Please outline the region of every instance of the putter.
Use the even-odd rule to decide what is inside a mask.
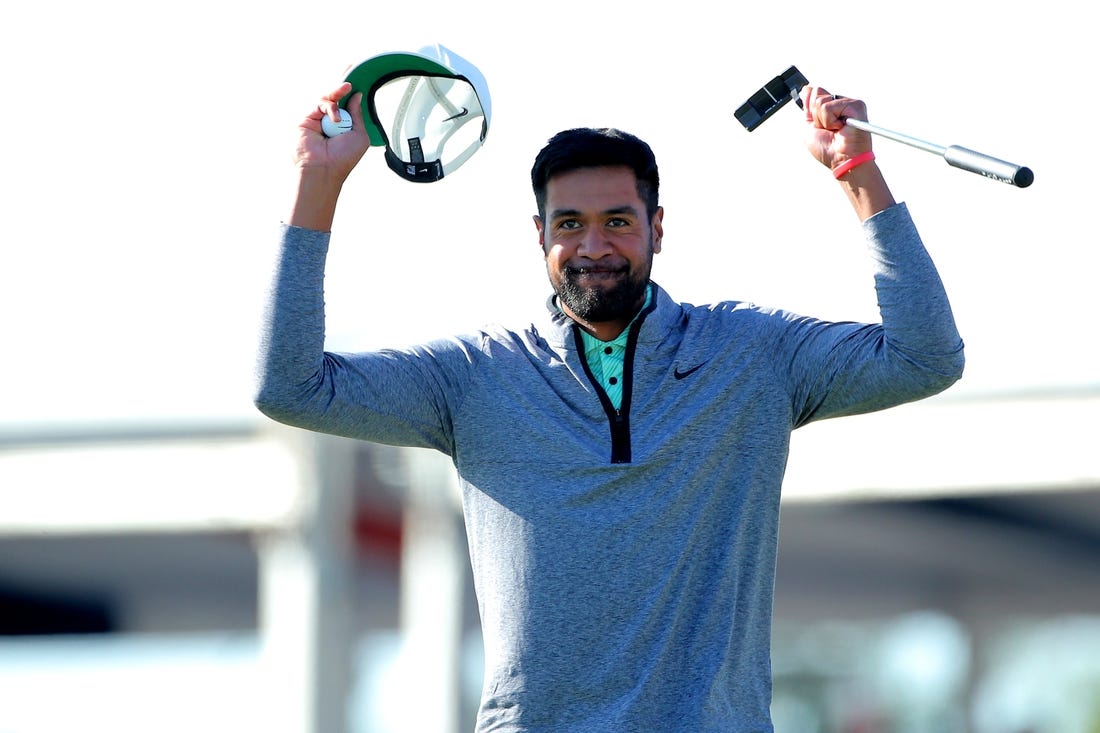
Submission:
[[[1034,175],[1030,168],[1018,165],[957,145],[941,146],[890,130],[853,118],[844,118],[845,124],[940,156],[951,166],[979,174],[991,179],[1024,188],[1028,187],[1034,181]],[[800,90],[809,81],[792,65],[780,75],[775,77],[753,95],[735,111],[735,117],[750,132],[764,122],[788,102],[793,100],[801,108]]]

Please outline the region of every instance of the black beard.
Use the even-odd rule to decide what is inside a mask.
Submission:
[[[585,288],[579,284],[578,279],[582,276],[582,272],[574,268],[565,268],[558,292],[561,303],[571,311],[574,316],[587,322],[596,323],[613,321],[632,317],[644,299],[648,282],[647,278],[637,279],[626,267],[620,272],[621,277],[610,288],[594,287]]]

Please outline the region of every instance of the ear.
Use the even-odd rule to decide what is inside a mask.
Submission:
[[[543,219],[537,214],[532,216],[532,218],[537,230],[540,248],[545,252],[545,229]]]
[[[651,222],[652,234],[652,250],[655,254],[660,252],[663,235],[663,207],[658,207]]]

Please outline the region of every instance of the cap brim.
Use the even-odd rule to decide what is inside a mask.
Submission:
[[[453,70],[428,57],[416,53],[395,52],[381,54],[365,60],[349,71],[344,80],[352,84],[352,91],[340,101],[341,106],[345,106],[349,97],[356,92],[363,94],[361,108],[371,144],[375,146],[386,146],[386,137],[370,109],[370,99],[374,90],[389,80],[403,76],[416,75],[436,75],[450,77],[459,76]]]

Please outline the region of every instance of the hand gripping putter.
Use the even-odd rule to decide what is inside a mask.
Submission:
[[[865,121],[852,118],[845,118],[845,124],[870,133],[879,135],[926,151],[942,157],[949,165],[982,175],[988,178],[1023,188],[1029,187],[1034,179],[1033,172],[1027,167],[1014,164],[956,145],[944,147],[873,125]],[[799,108],[803,107],[799,92],[809,82],[794,66],[790,66],[787,70],[767,83],[735,111],[735,117],[750,132],[764,122],[788,102],[794,100]]]

